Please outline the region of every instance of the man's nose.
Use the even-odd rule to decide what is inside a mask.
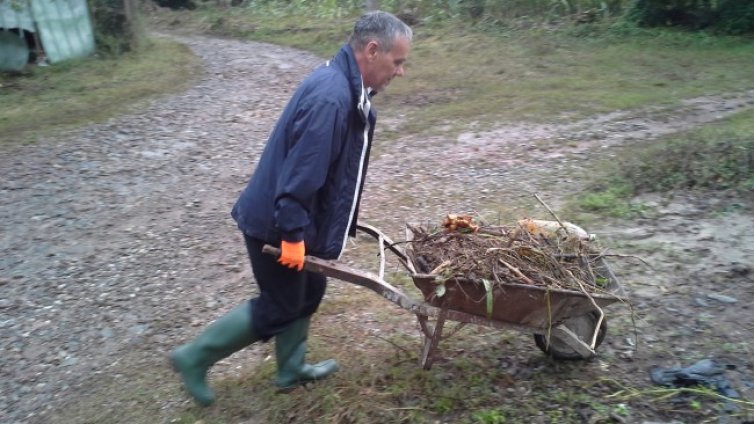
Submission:
[[[398,76],[404,76],[405,72],[405,70],[403,66],[402,65],[398,67],[395,73]]]

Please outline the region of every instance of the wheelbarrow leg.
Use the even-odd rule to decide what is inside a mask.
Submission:
[[[437,347],[442,337],[442,332],[447,315],[447,309],[441,309],[436,321],[434,327],[428,326],[428,316],[417,315],[422,331],[425,336],[424,344],[420,358],[420,364],[424,370],[428,370],[431,368],[433,360],[433,354]]]

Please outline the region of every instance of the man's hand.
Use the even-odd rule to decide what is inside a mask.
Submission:
[[[296,269],[300,272],[302,270],[304,265],[305,247],[304,241],[294,242],[288,242],[283,240],[281,243],[281,254],[278,260],[279,263],[287,267]]]

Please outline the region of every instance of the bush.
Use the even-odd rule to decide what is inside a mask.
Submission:
[[[721,3],[719,10],[719,16],[715,26],[718,31],[727,34],[731,34],[738,35],[746,33],[754,33],[754,1],[728,0]]]
[[[88,0],[88,2],[93,21],[95,42],[97,49],[100,53],[107,55],[119,55],[133,49],[136,45],[137,35],[134,22],[128,16],[125,9],[125,2],[121,0]]]
[[[630,18],[640,25],[653,27],[656,26],[678,26],[693,29],[698,29],[706,27],[714,20],[714,10],[709,0],[636,0],[628,13]]]
[[[193,10],[197,7],[195,3],[191,0],[154,0],[155,4],[161,7],[169,8],[173,10],[179,10],[183,9],[188,10]]]
[[[754,32],[754,2],[738,0],[635,0],[629,8],[627,14],[628,19],[639,25],[651,27],[666,26],[675,26],[694,30],[705,29],[711,29],[721,33],[730,34],[740,34]]]

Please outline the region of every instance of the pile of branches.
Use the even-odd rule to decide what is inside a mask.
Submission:
[[[601,276],[595,262],[600,256],[594,242],[586,241],[576,235],[540,232],[531,232],[523,225],[499,226],[475,225],[470,217],[450,215],[444,221],[442,227],[431,229],[409,225],[413,235],[409,252],[419,272],[437,275],[445,279],[457,278],[478,281],[487,280],[497,284],[521,284],[586,292],[596,292],[608,284],[607,278]]]

